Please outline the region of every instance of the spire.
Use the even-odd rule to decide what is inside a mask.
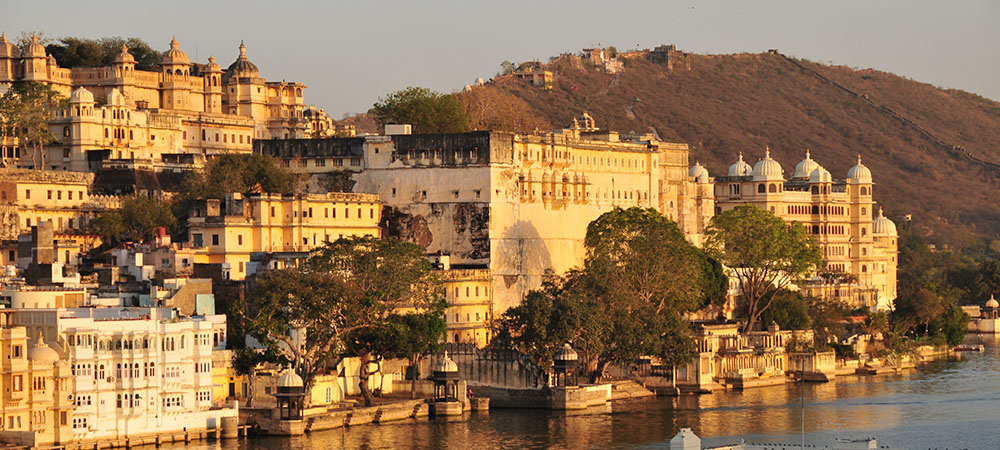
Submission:
[[[5,32],[1,32],[3,33],[0,33],[0,43],[4,43],[4,44],[8,42],[6,37]]]
[[[811,159],[810,149],[808,147],[806,150],[806,159]]]
[[[241,43],[239,47],[240,52],[240,56],[245,58],[246,56],[246,47],[243,40],[241,40]]]
[[[860,165],[862,162],[861,154],[859,153],[858,152],[857,159],[857,163]]]
[[[882,217],[883,215],[883,209],[880,205],[879,210],[879,216]]]
[[[765,158],[770,158],[770,150],[768,145],[766,145]]]
[[[127,53],[129,49],[127,45],[128,44],[123,43],[121,51],[123,53]]]
[[[38,43],[38,39],[37,34],[33,32],[32,37],[32,42],[34,43]]]
[[[738,160],[739,162],[743,162],[743,154],[741,150],[739,153]]]
[[[173,36],[171,41],[170,44],[171,49],[177,49],[179,48],[179,44],[175,36]]]
[[[209,59],[208,60],[210,64],[215,64],[215,60],[214,56],[210,55]]]

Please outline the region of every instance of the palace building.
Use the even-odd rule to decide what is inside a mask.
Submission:
[[[245,45],[241,42],[237,59],[224,70],[211,56],[206,63],[192,63],[175,38],[170,43],[170,49],[162,55],[157,72],[136,70],[136,61],[125,45],[109,67],[60,68],[36,38],[20,49],[0,34],[0,93],[17,81],[32,81],[47,85],[70,99],[70,108],[58,112],[49,126],[57,141],[45,147],[42,154],[4,141],[0,161],[6,166],[82,171],[95,171],[105,166],[152,168],[157,170],[195,167],[214,155],[229,152],[250,152],[255,139],[299,138],[326,121],[322,111],[314,108],[306,118],[302,83],[261,79],[259,68],[249,60]]]
[[[821,248],[827,264],[824,271],[800,287],[808,293],[824,298],[835,298],[855,307],[867,307],[879,310],[891,309],[897,290],[897,233],[895,224],[885,216],[874,200],[874,183],[870,169],[863,164],[859,155],[857,164],[849,170],[845,179],[834,179],[829,171],[813,160],[807,150],[805,158],[797,164],[791,177],[786,179],[781,165],[771,157],[769,151],[752,167],[743,160],[743,155],[730,167],[726,176],[711,179],[706,169],[698,164],[690,168],[689,174],[707,184],[714,184],[714,198],[716,213],[746,205],[753,205],[772,212],[783,219],[803,224]]]
[[[382,237],[378,225],[381,220],[382,208],[377,195],[331,192],[324,194],[304,194],[298,195],[260,194],[245,198],[240,194],[229,194],[226,199],[210,199],[197,202],[188,221],[190,242],[195,252],[195,263],[224,264],[222,273],[227,273],[229,279],[241,280],[251,273],[251,256],[264,254],[292,256],[294,260],[305,259],[310,251],[345,236],[367,236]]]
[[[309,176],[308,187],[323,192],[333,186],[358,193],[377,193],[384,207],[383,224],[386,236],[402,238],[421,244],[429,255],[447,255],[451,269],[443,275],[448,293],[448,342],[487,342],[491,318],[518,304],[527,292],[538,287],[549,269],[559,274],[582,264],[585,255],[584,238],[589,223],[614,208],[652,207],[678,223],[691,241],[700,244],[702,230],[714,211],[710,185],[700,184],[688,176],[688,145],[660,141],[650,134],[631,135],[599,130],[588,114],[568,128],[547,133],[523,135],[497,131],[444,134],[409,135],[402,126],[399,134],[349,138],[254,141],[255,151],[277,158],[283,166]]]

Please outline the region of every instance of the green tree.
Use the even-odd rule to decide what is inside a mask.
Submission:
[[[747,320],[744,331],[751,331],[762,313],[770,307],[779,291],[795,281],[815,272],[823,263],[822,252],[800,223],[794,222],[787,224],[773,213],[754,206],[741,206],[734,209],[717,214],[706,231],[706,241],[705,246],[709,253],[731,268],[738,281]]]
[[[388,317],[383,326],[361,329],[351,334],[347,339],[348,354],[361,357],[360,377],[362,384],[367,386],[370,377],[381,370],[380,361],[384,358],[403,358],[409,362],[411,369],[411,398],[416,398],[416,386],[420,361],[427,355],[438,352],[443,347],[442,338],[446,330],[446,322],[444,316],[445,303],[443,297],[430,308],[419,312],[394,313]],[[363,388],[367,404],[372,405]]]
[[[455,133],[465,131],[466,121],[464,110],[455,95],[443,94],[421,87],[409,87],[403,90],[391,93],[374,104],[369,114],[381,127],[388,123],[412,124],[414,133]]]
[[[443,297],[441,285],[419,245],[396,240],[368,237],[340,238],[313,251],[303,268],[271,271],[260,276],[239,316],[244,320],[251,335],[266,348],[271,349],[290,361],[309,389],[317,376],[347,353],[351,344],[348,339],[363,332],[384,338],[388,333],[373,333],[390,323],[389,317],[404,310],[422,313],[434,310]],[[360,387],[368,404],[375,403],[367,379],[363,376]],[[362,356],[363,371],[374,356],[374,347]]]
[[[775,299],[770,308],[769,308],[761,314],[761,323],[767,325],[773,322],[777,324],[781,329],[787,329],[800,330],[809,328],[811,321],[809,314],[809,310],[805,300],[799,292],[790,291],[786,289],[781,291],[775,295]]]
[[[92,39],[73,37],[65,37],[45,46],[47,53],[53,56],[60,67],[66,68],[89,67],[103,67],[111,65],[121,52],[123,45],[127,45],[129,51],[136,60],[136,70],[156,71],[161,57],[161,52],[156,51],[146,42],[138,38],[106,37],[98,39]]]
[[[678,364],[688,361],[695,350],[685,315],[707,304],[719,290],[719,277],[725,278],[702,252],[688,243],[676,225],[652,209],[616,209],[601,216],[589,225],[585,241],[587,256],[583,270],[569,272],[565,278],[548,277],[541,289],[530,292],[520,306],[508,310],[501,318],[495,335],[499,345],[513,346],[531,354],[544,366],[551,364],[552,356],[564,342],[572,342],[586,363],[583,367],[592,382],[601,377],[609,363],[628,365],[641,355],[657,356],[668,364]]]
[[[159,227],[163,227],[170,231],[174,231],[178,226],[177,218],[173,215],[170,204],[158,198],[135,194],[123,199],[121,209],[115,210],[102,210],[89,224],[90,231],[103,237],[107,242],[116,243],[129,241],[134,242],[141,242],[153,236],[153,232]]]
[[[290,362],[277,353],[273,348],[269,349],[255,349],[247,347],[242,347],[234,350],[232,354],[232,364],[233,368],[237,374],[248,377],[248,401],[251,402],[255,396],[254,387],[256,385],[255,380],[258,372],[258,368],[265,364],[272,364],[281,367],[289,366]],[[247,403],[245,407],[251,407],[252,403]]]
[[[53,111],[66,106],[66,99],[48,85],[30,81],[14,82],[11,87],[0,99],[0,137],[14,137],[23,150],[29,150],[33,168],[41,170],[45,168],[45,153],[42,148],[56,139],[49,129],[49,122],[53,116]]]
[[[244,154],[222,154],[209,161],[201,171],[192,174],[184,181],[184,196],[191,199],[223,198],[230,193],[240,193],[246,196],[256,193],[275,193],[288,194],[295,193],[297,181],[296,176],[288,170],[279,166],[273,157],[256,153]]]

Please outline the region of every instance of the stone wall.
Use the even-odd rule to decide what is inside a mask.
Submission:
[[[479,349],[473,344],[460,343],[456,344],[450,343],[445,346],[448,356],[458,365],[460,378],[468,383],[469,387],[475,390],[482,387],[490,387],[512,389],[541,389],[547,386],[547,376],[528,355],[514,350],[488,349]],[[436,364],[438,357],[427,358],[432,368]]]

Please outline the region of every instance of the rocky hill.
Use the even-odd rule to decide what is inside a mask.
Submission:
[[[935,242],[961,247],[993,243],[1000,235],[1000,113],[1000,103],[962,91],[942,89],[885,72],[826,65],[787,57],[776,51],[761,54],[695,55],[672,50],[668,52],[634,52],[618,56],[624,67],[612,73],[618,67],[593,64],[593,60],[567,54],[539,66],[556,74],[549,90],[512,75],[499,76],[478,89],[490,89],[525,100],[537,114],[552,124],[568,124],[585,110],[597,119],[599,127],[621,131],[655,131],[663,140],[687,142],[693,146],[691,160],[700,160],[714,175],[724,173],[740,151],[751,164],[762,156],[767,145],[789,175],[808,147],[814,159],[842,179],[859,154],[874,173],[877,200],[898,224],[911,214],[914,224],[927,230]]]

